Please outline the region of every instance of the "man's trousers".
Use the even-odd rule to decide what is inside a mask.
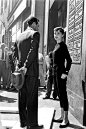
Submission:
[[[19,111],[20,123],[22,123],[27,122],[27,126],[34,126],[38,124],[38,77],[34,77],[26,75],[25,78],[24,84],[21,90],[19,90],[19,103],[18,108],[19,106]]]

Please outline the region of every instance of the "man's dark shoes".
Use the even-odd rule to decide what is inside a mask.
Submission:
[[[56,97],[53,97],[54,100],[56,100]]]
[[[51,96],[46,96],[42,99],[49,99],[50,97]]]
[[[23,122],[25,123],[21,123],[20,126],[21,127],[23,128],[27,126],[27,122]]]
[[[46,86],[44,86],[44,89],[46,89]]]
[[[43,129],[43,125],[39,125],[35,126],[35,128],[33,129]]]
[[[10,88],[11,87],[6,87],[7,92]]]
[[[66,124],[62,125],[60,124],[59,128],[60,127],[61,128],[65,128],[69,126],[69,120]]]
[[[11,91],[9,92],[14,91],[16,90],[14,86],[8,89],[10,90],[7,91]]]
[[[32,126],[26,128],[28,129],[43,129],[44,126],[42,125],[35,125],[37,126]]]

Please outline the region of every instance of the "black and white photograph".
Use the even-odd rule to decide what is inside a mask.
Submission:
[[[86,0],[0,0],[0,129],[61,129],[59,128],[68,129],[86,129],[86,71],[85,73],[86,67]]]

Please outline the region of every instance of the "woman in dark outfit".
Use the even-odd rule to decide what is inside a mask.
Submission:
[[[71,66],[72,61],[70,57],[70,55],[67,48],[66,44],[64,42],[64,29],[61,27],[56,27],[54,30],[54,39],[55,39],[57,43],[53,52],[54,56],[54,68],[56,71],[58,83],[58,94],[60,101],[61,113],[61,117],[55,121],[57,121],[57,122],[61,123],[59,127],[62,128],[64,128],[68,126],[69,125],[68,114],[68,109],[69,107],[67,94],[66,87],[67,76]],[[65,59],[66,61],[66,66],[65,63]]]

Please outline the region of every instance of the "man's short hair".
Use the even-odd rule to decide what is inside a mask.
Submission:
[[[28,23],[29,26],[33,24],[34,21],[37,25],[39,21],[37,18],[32,16],[32,17],[29,18]]]
[[[59,30],[63,35],[64,33],[64,29],[61,27],[56,27],[55,26],[54,31],[58,31]]]

